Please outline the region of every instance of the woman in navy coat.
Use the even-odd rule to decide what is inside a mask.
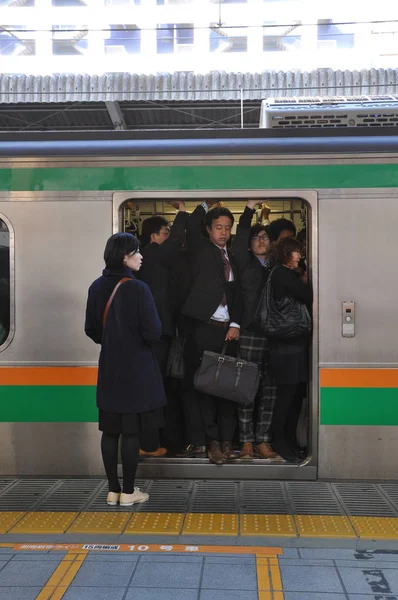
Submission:
[[[160,338],[162,328],[149,287],[134,277],[133,273],[140,269],[142,261],[137,238],[127,233],[119,233],[112,236],[107,242],[104,254],[106,266],[101,277],[94,281],[89,289],[86,313],[85,332],[96,343],[101,344],[98,373],[97,394],[97,405],[99,409],[99,428],[102,432],[101,448],[104,465],[109,484],[108,504],[126,506],[146,501],[149,496],[133,486],[139,457],[139,436],[164,426],[162,408],[167,402],[161,374],[151,346]],[[123,473],[123,492],[120,486],[117,473],[118,447],[120,435]],[[112,293],[117,285],[123,278],[127,278],[119,286],[109,306],[104,327],[103,323],[104,313]]]

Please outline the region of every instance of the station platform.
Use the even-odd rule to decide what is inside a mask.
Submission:
[[[147,502],[130,508],[110,507],[106,505],[107,485],[105,479],[2,478],[0,482],[0,600],[103,600],[290,600],[398,600],[398,483],[341,482],[176,480],[140,480],[136,484],[151,495]]]

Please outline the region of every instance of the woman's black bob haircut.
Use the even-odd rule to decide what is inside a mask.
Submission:
[[[107,268],[117,270],[123,269],[124,265],[123,261],[125,256],[139,251],[139,241],[134,235],[127,233],[116,233],[108,239],[104,253],[104,260]]]

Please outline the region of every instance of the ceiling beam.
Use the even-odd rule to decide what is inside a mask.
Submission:
[[[118,101],[106,101],[105,103],[109,115],[111,119],[114,126],[115,130],[125,130],[127,129],[123,114]]]

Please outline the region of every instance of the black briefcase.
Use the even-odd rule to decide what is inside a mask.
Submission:
[[[224,345],[221,353],[206,351],[204,352],[201,364],[196,373],[194,379],[194,386],[200,392],[236,402],[241,405],[250,404],[254,402],[260,382],[261,373],[257,363],[242,360],[238,352],[238,357],[229,356],[226,353],[227,344]]]

